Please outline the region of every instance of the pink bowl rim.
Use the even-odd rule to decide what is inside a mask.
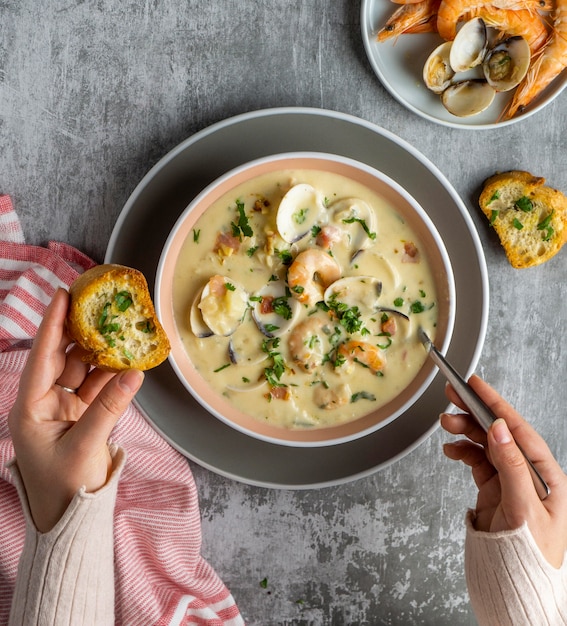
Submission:
[[[435,252],[441,261],[446,313],[442,320],[442,340],[436,339],[436,346],[444,355],[449,347],[454,327],[456,304],[456,292],[451,262],[442,239],[429,215],[413,197],[391,177],[364,163],[351,158],[329,153],[310,151],[292,151],[264,156],[233,168],[210,183],[188,204],[175,223],[163,247],[157,267],[155,283],[155,304],[156,312],[170,339],[172,347],[168,360],[180,382],[202,407],[210,414],[241,433],[269,443],[297,447],[319,447],[346,443],[365,436],[385,426],[407,411],[425,392],[437,374],[437,369],[428,358],[415,379],[395,398],[383,407],[358,419],[331,427],[293,430],[270,426],[237,410],[212,389],[194,368],[180,340],[173,314],[171,287],[171,276],[175,268],[180,248],[190,233],[191,227],[213,202],[244,181],[268,172],[295,169],[333,170],[341,168],[382,185],[405,204],[423,227],[423,231],[435,244]],[[399,398],[415,385],[413,393],[398,406]],[[384,413],[388,415],[374,422],[372,416]],[[230,419],[224,412],[235,414],[237,418]],[[213,397],[212,403],[204,398],[207,394]],[[191,371],[192,383],[188,379],[186,371]],[[344,176],[358,179],[343,172],[337,172]],[[264,170],[251,175],[250,173],[259,169]]]

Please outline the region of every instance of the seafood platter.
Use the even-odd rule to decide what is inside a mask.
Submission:
[[[403,104],[421,116],[445,125],[466,128],[487,128],[513,123],[540,110],[560,93],[567,83],[567,4],[562,0],[364,0],[362,7],[362,29],[366,51],[374,70],[386,88]]]
[[[389,424],[417,402],[437,373],[419,340],[418,329],[423,327],[443,352],[449,347],[455,318],[455,289],[452,267],[442,239],[425,210],[398,183],[376,169],[349,158],[321,152],[298,152],[269,155],[238,166],[209,184],[180,215],[164,245],[158,265],[155,290],[156,309],[172,344],[170,365],[189,393],[212,415],[245,435],[285,446],[316,447],[347,442],[365,436]]]

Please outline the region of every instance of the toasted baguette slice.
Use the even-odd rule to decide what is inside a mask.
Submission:
[[[157,366],[167,358],[170,350],[170,343],[156,316],[146,280],[142,273],[137,270],[116,264],[105,264],[96,266],[82,274],[70,287],[70,304],[66,322],[69,336],[86,351],[84,361],[104,370],[117,371],[132,368],[146,370]]]
[[[545,179],[520,170],[515,170],[494,175],[486,180],[479,199],[480,207],[496,231],[508,259],[512,266],[518,269],[534,266],[545,262],[557,254],[567,240],[567,198],[559,191],[544,185]]]

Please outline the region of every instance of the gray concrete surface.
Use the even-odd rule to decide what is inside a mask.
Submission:
[[[565,251],[541,268],[513,271],[475,206],[480,181],[497,170],[520,168],[545,176],[550,184],[567,191],[566,145],[567,95],[561,95],[544,110],[521,123],[494,130],[471,132],[438,126],[407,111],[382,88],[367,61],[360,34],[360,3],[354,0],[54,0],[6,0],[0,3],[0,192],[12,195],[29,242],[43,244],[48,239],[67,241],[101,261],[114,223],[135,185],[157,160],[193,132],[234,114],[272,106],[313,106],[345,112],[374,122],[407,140],[440,168],[464,200],[482,239],[489,269],[491,308],[487,339],[478,370],[527,416],[547,439],[563,466],[567,466],[565,347],[567,257]],[[239,484],[193,464],[201,499],[205,555],[230,587],[249,625],[294,624],[473,625],[463,573],[463,515],[474,502],[475,492],[468,470],[444,459],[440,446],[450,437],[438,430],[414,452],[374,475],[343,486],[304,491],[271,490]]]

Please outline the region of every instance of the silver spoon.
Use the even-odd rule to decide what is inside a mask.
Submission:
[[[437,349],[421,326],[418,330],[418,336],[425,348],[431,358],[445,376],[463,402],[486,433],[491,425],[497,418],[472,388],[456,371],[446,360]],[[518,446],[527,462],[538,495],[542,501],[550,494],[550,489],[532,462],[526,455],[520,446]]]

